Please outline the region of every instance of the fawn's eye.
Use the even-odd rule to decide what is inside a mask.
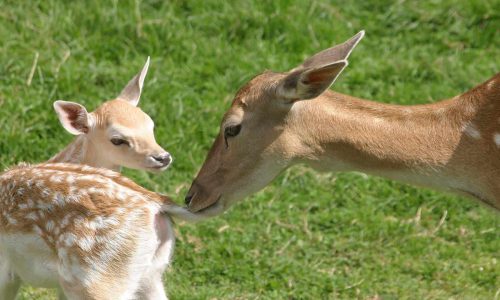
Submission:
[[[239,124],[240,125],[229,126],[224,129],[224,134],[225,138],[232,137],[233,137],[237,136],[240,132],[242,126]]]
[[[120,138],[113,138],[110,140],[112,144],[116,146],[125,145],[129,145],[129,142],[127,140]]]

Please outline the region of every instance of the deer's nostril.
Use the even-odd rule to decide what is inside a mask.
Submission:
[[[193,194],[189,195],[190,194],[186,195],[185,200],[185,204],[188,205],[189,205],[193,197]]]

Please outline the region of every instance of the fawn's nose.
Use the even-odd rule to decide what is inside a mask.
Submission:
[[[169,165],[167,164],[171,163],[172,159],[171,155],[167,152],[165,152],[158,155],[153,156],[153,159],[158,162],[164,165]]]

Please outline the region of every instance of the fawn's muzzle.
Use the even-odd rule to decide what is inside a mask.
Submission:
[[[167,152],[165,152],[160,154],[152,156],[152,157],[156,162],[161,163],[164,167],[172,162],[172,158],[170,154]]]

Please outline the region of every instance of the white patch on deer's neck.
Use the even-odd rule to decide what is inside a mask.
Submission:
[[[495,84],[494,80],[491,80],[487,85],[487,89],[489,90],[493,89],[493,88]]]
[[[493,135],[493,139],[497,147],[500,148],[500,133],[496,133]]]
[[[481,134],[475,126],[474,124],[469,124],[465,127],[464,132],[464,133],[468,135],[470,137],[474,139],[479,139],[481,138]]]

